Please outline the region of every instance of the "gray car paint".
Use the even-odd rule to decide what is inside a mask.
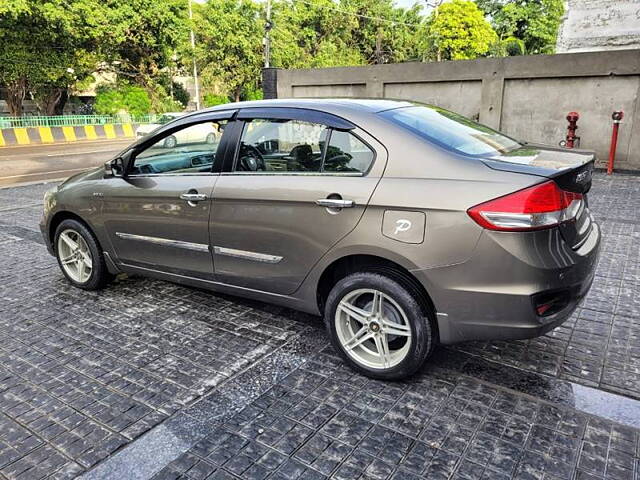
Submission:
[[[49,196],[41,228],[51,251],[51,220],[68,211],[78,216],[90,226],[105,251],[111,270],[135,273],[275,303],[316,314],[320,313],[317,295],[321,274],[334,262],[352,255],[370,255],[392,261],[410,272],[424,287],[436,309],[440,342],[447,343],[473,339],[526,338],[542,334],[565,320],[589,287],[597,260],[601,233],[595,223],[585,243],[575,251],[565,244],[557,228],[526,233],[485,231],[465,213],[469,207],[543,181],[545,176],[579,165],[589,157],[581,154],[555,165],[547,160],[551,150],[539,150],[544,162],[529,159],[525,166],[504,171],[504,158],[486,162],[456,156],[377,116],[377,111],[411,104],[382,100],[285,100],[250,102],[222,106],[186,116],[155,131],[157,136],[211,115],[232,115],[236,110],[251,107],[296,108],[318,110],[344,118],[357,126],[357,131],[377,150],[373,169],[362,177],[342,175],[261,175],[221,173],[123,178],[105,175],[103,168],[72,177]],[[385,211],[421,212],[425,217],[424,238],[420,243],[402,242],[382,233]],[[569,307],[547,318],[536,317],[530,297],[539,291],[575,286],[579,293]],[[209,252],[119,238],[117,232],[207,245]],[[315,205],[314,200],[333,194],[356,200],[356,207],[337,212]],[[215,246],[283,258],[273,263],[213,253]],[[214,198],[192,208],[179,198],[180,193],[193,188]],[[132,150],[153,143],[153,136],[134,143]]]

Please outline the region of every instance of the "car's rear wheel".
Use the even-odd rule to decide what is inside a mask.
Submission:
[[[206,137],[206,143],[209,144],[214,144],[216,140],[216,136],[215,133],[211,132],[212,133],[208,133]]]
[[[357,272],[338,281],[329,294],[326,304],[325,321],[333,345],[349,365],[356,370],[370,377],[388,380],[402,379],[416,372],[423,364],[432,351],[436,341],[432,320],[424,311],[414,293],[397,280],[381,274],[369,272]]]
[[[63,274],[72,285],[87,290],[95,290],[105,287],[113,278],[107,268],[102,251],[92,232],[81,222],[72,219],[68,219],[61,222],[55,232],[54,243],[56,257]]]
[[[177,143],[177,140],[175,136],[171,135],[172,136],[168,136],[164,141],[163,144],[165,148],[172,148],[176,147]]]

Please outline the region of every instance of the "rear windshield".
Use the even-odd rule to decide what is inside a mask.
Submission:
[[[472,121],[458,114],[432,106],[416,106],[382,111],[380,115],[430,141],[447,149],[466,155],[485,157],[505,154],[522,146],[520,143],[490,128]]]

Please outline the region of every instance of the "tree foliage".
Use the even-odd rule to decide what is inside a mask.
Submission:
[[[22,115],[22,103],[25,98],[33,98],[43,114],[54,114],[58,101],[65,94],[69,85],[90,75],[96,68],[97,56],[95,52],[98,41],[99,30],[91,19],[86,18],[94,0],[50,0],[46,2],[34,0],[4,0],[0,7],[0,81],[8,91],[7,102],[12,115]]]
[[[489,51],[491,46],[497,39],[495,32],[475,2],[467,0],[454,0],[440,6],[438,11],[433,12],[429,20],[429,36],[433,50],[440,50],[443,59],[454,60],[471,59],[486,55]]]
[[[263,23],[260,17],[260,6],[250,0],[217,0],[213,2],[208,2],[195,10],[194,25],[199,35],[195,52],[195,58],[200,67],[203,83],[215,84],[221,81],[236,100],[240,100],[244,88],[255,85],[260,77]]]
[[[121,113],[126,113],[134,115],[142,115],[150,112],[151,106],[151,101],[148,92],[144,88],[137,86],[124,85],[116,87],[102,87],[98,88],[94,109],[97,114],[110,115]]]
[[[22,103],[25,98],[33,98],[42,113],[49,114],[59,113],[71,88],[97,71],[118,67],[118,74],[137,84],[147,87],[152,97],[157,90],[154,78],[167,64],[169,54],[182,40],[187,30],[186,19],[186,0],[104,0],[3,0],[0,5],[0,81],[7,89],[10,112],[15,115],[22,114]]]
[[[109,94],[102,92],[99,109],[112,110],[105,101],[120,92],[123,104],[127,86],[144,88],[149,101],[149,109],[156,112],[180,109],[188,104],[188,94],[170,79],[175,75],[191,76],[194,58],[198,68],[203,99],[249,99],[258,96],[264,48],[263,38],[266,21],[266,2],[259,0],[212,0],[193,4],[194,20],[188,18],[188,0],[0,0],[0,84],[7,90],[7,100],[12,114],[21,115],[23,99],[32,99],[43,114],[60,113],[69,94],[87,83],[93,72],[109,71],[117,74],[118,82]],[[410,9],[397,7],[392,0],[272,0],[271,65],[282,68],[308,68],[390,63],[421,60],[450,60],[552,52],[563,11],[562,0],[450,0],[426,17],[419,2]],[[195,51],[190,45],[190,29],[195,32]]]
[[[492,20],[492,24],[501,39],[513,38],[521,40],[524,45],[524,52],[531,54],[545,54],[554,53],[558,32],[564,13],[564,5],[563,0],[477,0],[478,5]]]

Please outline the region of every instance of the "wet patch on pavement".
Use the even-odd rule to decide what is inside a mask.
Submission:
[[[574,410],[547,403],[443,369],[430,367],[409,382],[389,383],[374,381],[350,372],[328,349],[310,360],[230,418],[219,422],[205,437],[155,475],[154,480],[185,478],[262,478],[285,479],[299,478],[372,479],[492,479],[525,478],[540,479],[637,478],[639,431]]]

